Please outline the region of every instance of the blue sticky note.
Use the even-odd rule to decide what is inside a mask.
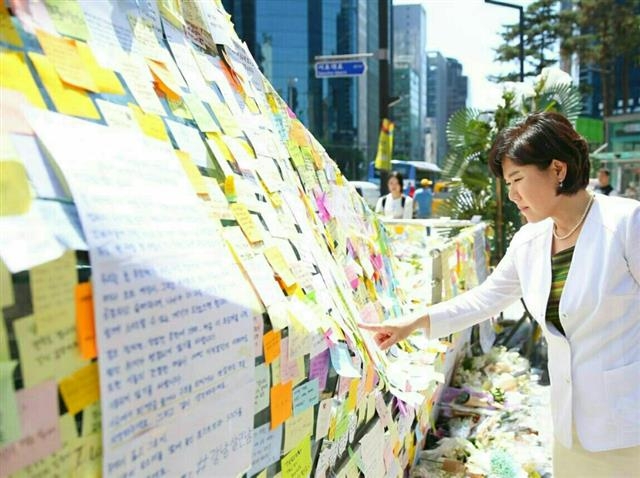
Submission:
[[[252,467],[246,476],[252,476],[258,473],[272,464],[280,460],[280,452],[282,444],[283,427],[280,426],[273,430],[270,430],[270,424],[268,423],[254,429],[253,435]]]
[[[359,378],[361,377],[360,373],[353,364],[347,345],[343,342],[340,342],[330,348],[330,354],[332,365],[333,367],[340,376],[354,378]]]
[[[313,380],[309,381],[304,384],[297,387],[293,390],[293,407],[294,415],[298,415],[300,413],[313,406],[319,402],[319,389],[318,378]]]

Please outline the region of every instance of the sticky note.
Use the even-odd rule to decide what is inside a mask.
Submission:
[[[18,409],[14,386],[14,371],[18,361],[0,361],[0,446],[13,442],[21,437],[20,413]]]
[[[125,94],[124,88],[120,80],[113,70],[102,67],[97,61],[89,45],[77,41],[76,45],[78,52],[86,68],[95,82],[98,92],[121,95]]]
[[[97,87],[78,52],[75,41],[69,38],[57,37],[37,28],[36,35],[41,46],[47,58],[53,65],[61,80],[66,84],[94,92],[98,91]]]
[[[312,470],[311,453],[311,441],[310,437],[307,437],[302,440],[298,446],[292,450],[281,460],[282,478],[297,478],[309,476]]]
[[[227,104],[220,102],[214,101],[209,103],[224,133],[229,136],[236,137],[242,136],[242,130],[233,116]]]
[[[57,386],[55,381],[51,380],[29,388],[19,390],[16,395],[20,418],[20,423],[22,434],[19,440],[0,448],[0,468],[4,476],[11,475],[19,470],[52,454],[62,447],[58,416]]]
[[[230,205],[230,210],[247,238],[252,244],[260,242],[263,240],[262,233],[251,214],[245,205],[240,203],[234,203]]]
[[[94,119],[99,119],[100,115],[91,99],[84,90],[63,83],[55,70],[53,63],[45,56],[34,52],[30,52],[29,57],[33,63],[46,89],[58,112],[65,114]]]
[[[10,353],[8,337],[4,316],[1,307],[0,310],[0,362],[10,361]]]
[[[264,334],[263,339],[264,355],[266,364],[272,363],[276,358],[280,356],[281,335],[280,331],[272,330]]]
[[[319,402],[319,393],[318,380],[314,379],[296,387],[293,391],[293,407],[294,415],[297,415],[314,406]]]
[[[85,359],[91,359],[97,357],[97,350],[95,332],[95,324],[92,291],[90,282],[84,282],[76,285],[75,290],[75,302],[76,322],[77,340],[81,356]]]
[[[190,93],[183,95],[183,99],[194,119],[199,129],[203,132],[220,132],[220,129],[205,106],[195,94]]]
[[[34,106],[41,108],[47,108],[40,93],[39,88],[34,80],[26,63],[26,58],[23,52],[5,51],[0,51],[0,63],[2,66],[2,75],[0,75],[0,87],[12,90],[16,90],[24,94],[27,100]]]
[[[208,190],[203,177],[198,168],[192,160],[190,154],[185,151],[176,150],[175,152],[196,194],[203,195],[208,195]]]
[[[276,462],[280,459],[280,452],[282,440],[283,427],[280,426],[271,431],[268,423],[253,429],[253,436],[252,467],[246,476],[252,476]]]
[[[74,414],[99,400],[99,383],[97,362],[92,362],[59,382],[60,391],[70,414]]]
[[[35,267],[30,272],[30,283],[34,313],[38,335],[48,333],[66,326],[75,325],[75,289],[77,282],[76,259],[74,251],[67,251],[60,258]]]
[[[330,350],[331,363],[338,374],[344,377],[356,378],[360,378],[360,373],[354,366],[347,346],[345,342],[340,342],[329,348]]]
[[[322,401],[321,401],[318,408],[318,412],[316,421],[315,436],[315,440],[319,440],[327,436],[332,415],[332,406],[334,401],[333,397]]]
[[[255,388],[254,405],[254,409],[256,413],[259,411],[263,410],[269,406],[270,375],[268,365],[263,363],[255,367],[255,379],[256,383]]]
[[[139,107],[145,112],[162,116],[166,116],[166,112],[153,87],[151,74],[149,73],[148,68],[142,59],[134,55],[122,55],[120,59],[120,73]]]
[[[13,24],[10,16],[6,6],[3,3],[0,7],[0,41],[7,43],[10,45],[20,48],[22,48],[23,44],[22,40]]]
[[[146,61],[155,82],[159,90],[163,92],[167,97],[169,99],[174,102],[180,100],[182,92],[171,72],[170,72],[165,64],[159,61],[147,58]]]
[[[289,337],[282,339],[281,344],[281,370],[282,380],[286,381],[290,380],[294,385],[304,380],[305,376],[304,358],[300,357],[292,359],[288,359],[289,355],[288,350]]]
[[[324,390],[326,387],[326,383],[328,374],[329,364],[329,352],[330,351],[326,350],[315,356],[310,358],[309,373],[309,379],[316,379],[318,383],[319,390]]]
[[[349,413],[355,410],[357,402],[358,389],[360,381],[359,379],[352,379],[349,385],[349,389],[347,397],[346,405],[346,409]]]
[[[166,130],[163,120],[160,116],[152,113],[147,113],[141,109],[137,104],[129,103],[128,105],[132,112],[133,116],[143,133],[149,136],[162,141],[169,141],[169,137]]]
[[[82,436],[88,436],[95,433],[99,433],[102,429],[101,422],[101,405],[99,401],[90,405],[83,409],[82,420],[82,428],[81,432]]]
[[[49,0],[44,0],[45,6],[57,31],[62,35],[70,36],[85,41],[89,39],[89,32],[85,21],[84,14],[77,0],[67,0],[63,1]]]
[[[303,412],[288,419],[285,423],[283,453],[287,453],[297,446],[305,437],[313,436],[314,420],[314,410],[310,408]]]
[[[108,126],[122,128],[136,131],[140,131],[140,128],[135,118],[131,109],[126,106],[107,101],[100,99],[96,99],[96,103],[105,121]]]
[[[26,171],[22,163],[18,161],[8,160],[9,161],[2,160],[0,163],[0,216],[11,215],[19,215],[27,212],[31,204],[31,195]]]
[[[30,387],[50,378],[62,378],[86,364],[82,359],[77,344],[75,323],[61,328],[50,333],[37,335],[36,330],[36,324],[33,315],[13,321],[20,357],[20,364],[25,386]]]
[[[208,161],[208,152],[200,131],[192,126],[188,126],[177,121],[169,119],[165,120],[173,138],[177,144],[177,148],[190,154],[190,159],[198,166],[207,168],[211,166]]]
[[[278,246],[271,246],[264,249],[264,254],[267,260],[275,272],[285,285],[286,287],[290,287],[297,282],[293,274],[282,253],[282,252]]]
[[[271,429],[273,430],[283,423],[291,416],[292,410],[292,382],[286,382],[286,383],[274,385],[271,389],[270,396],[271,408],[270,406],[271,416]]]

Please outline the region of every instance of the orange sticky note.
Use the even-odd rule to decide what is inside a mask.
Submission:
[[[286,421],[292,415],[292,382],[290,381],[283,384],[279,384],[272,387],[270,391],[271,413],[271,429],[273,430]]]
[[[57,37],[41,30],[36,30],[36,35],[41,46],[47,57],[54,66],[57,73],[62,81],[73,86],[94,92],[98,91],[95,83],[90,73],[87,69],[77,49],[75,40],[62,37]]]
[[[51,61],[45,56],[34,52],[30,52],[29,57],[33,63],[42,81],[58,112],[65,114],[82,117],[96,119],[100,119],[100,114],[89,96],[84,90],[62,82]]]
[[[92,294],[92,288],[89,282],[76,284],[75,294],[76,308],[76,322],[77,340],[81,355],[85,359],[92,359],[97,357],[97,350],[95,334],[95,324]]]
[[[88,365],[78,370],[71,375],[66,377],[59,382],[60,391],[70,414],[75,414],[99,400],[99,379],[97,362],[93,362]]]
[[[146,113],[137,105],[129,102],[129,107],[133,113],[133,115],[145,135],[164,141],[169,141],[169,137],[166,130],[164,123],[161,117],[152,113]]]
[[[154,81],[159,89],[166,95],[169,100],[176,101],[180,100],[181,96],[181,91],[175,79],[164,63],[150,59],[146,59],[147,64],[152,74]]]
[[[265,363],[269,364],[273,362],[276,358],[280,356],[281,332],[272,330],[263,335],[263,343],[264,351]]]
[[[260,242],[263,240],[261,232],[254,219],[245,205],[240,203],[234,203],[229,206],[231,211],[247,238],[252,243]]]
[[[366,375],[365,382],[365,393],[370,393],[373,389],[374,385],[375,371],[373,366],[371,362],[368,362],[367,365]]]
[[[0,65],[2,65],[2,73],[0,76],[0,87],[15,90],[23,93],[30,103],[35,106],[41,108],[46,108],[44,101],[27,65],[24,53],[12,51],[0,51]]]

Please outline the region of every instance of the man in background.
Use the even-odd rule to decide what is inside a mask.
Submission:
[[[416,217],[420,219],[426,219],[431,217],[432,213],[432,208],[433,194],[430,187],[432,183],[430,180],[425,178],[420,181],[421,187],[417,189],[414,195],[414,204],[417,208],[417,212]]]
[[[617,195],[614,189],[610,184],[610,171],[603,168],[598,171],[598,184],[594,187],[594,192],[606,195],[616,196]]]

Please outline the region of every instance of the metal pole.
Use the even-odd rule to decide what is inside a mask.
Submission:
[[[519,43],[520,41],[519,50],[520,72],[520,82],[524,82],[524,11],[522,5],[519,8]]]

